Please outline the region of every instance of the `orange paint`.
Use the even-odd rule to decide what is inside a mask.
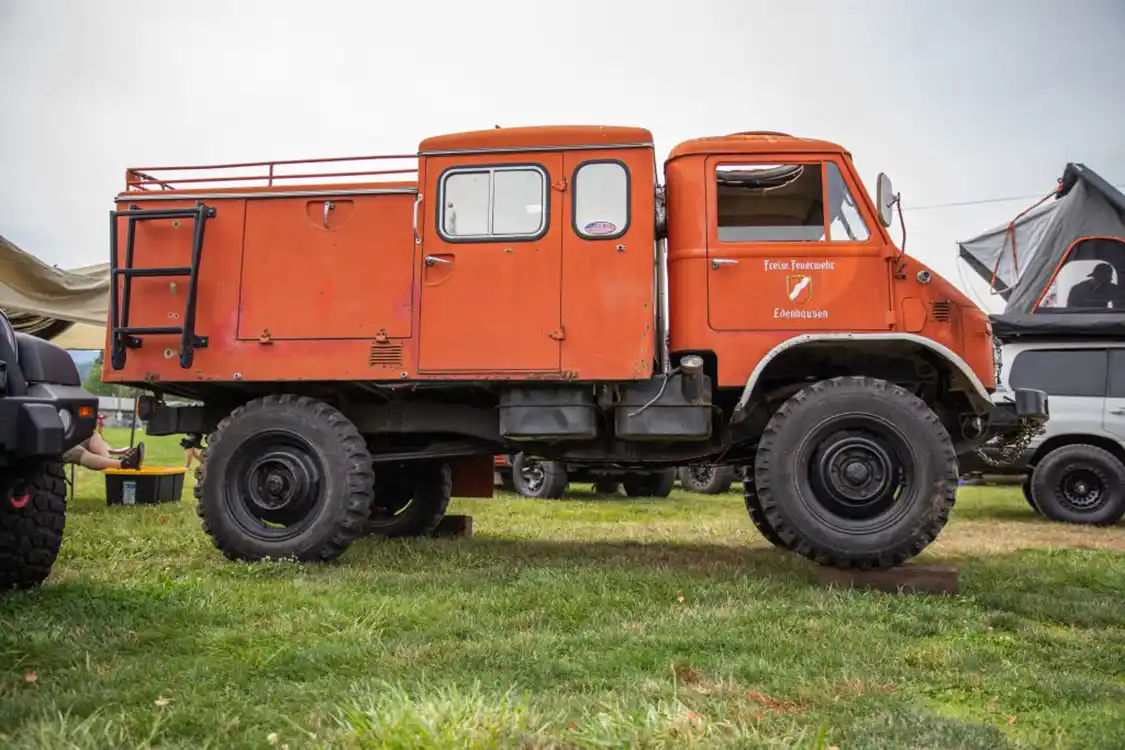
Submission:
[[[181,369],[174,336],[146,336],[121,370],[105,367],[107,382],[287,381],[520,379],[606,381],[650,378],[657,354],[654,178],[656,169],[651,132],[640,128],[572,126],[498,129],[430,137],[419,145],[417,171],[393,182],[356,180],[402,173],[388,162],[364,173],[351,161],[291,160],[317,182],[279,178],[280,162],[249,165],[261,178],[253,186],[220,177],[203,187],[206,169],[146,168],[128,171],[127,191],[117,197],[117,208],[191,207],[198,198],[218,211],[207,223],[200,268],[196,332],[209,339],[188,370]],[[802,333],[912,331],[931,338],[964,357],[987,388],[994,385],[985,314],[940,276],[917,280],[926,267],[909,256],[901,260],[846,152],[836,144],[775,134],[740,134],[688,141],[674,148],[665,166],[671,351],[711,351],[718,360],[718,386],[738,388],[772,347]],[[779,164],[801,164],[821,174],[827,200],[829,174],[839,174],[868,233],[861,241],[755,241],[719,237],[716,171],[730,166]],[[129,325],[180,325],[187,279],[136,278],[133,283]],[[134,266],[188,265],[192,221],[157,220],[138,224]],[[590,214],[588,197],[627,183],[620,210]],[[481,209],[481,196],[502,196],[504,211]],[[122,261],[125,220],[120,219],[118,257]],[[949,314],[928,315],[946,303]]]

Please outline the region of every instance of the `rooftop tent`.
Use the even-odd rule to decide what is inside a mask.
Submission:
[[[49,265],[0,236],[0,308],[10,319],[15,329],[67,345],[63,348],[103,348],[105,339],[104,328],[108,312],[109,264],[105,263],[66,271]]]
[[[1006,300],[1005,313],[993,317],[994,330],[1001,336],[1053,333],[1072,335],[1125,334],[1125,196],[1097,174],[1080,164],[1068,164],[1056,190],[1047,201],[1020,215],[1014,221],[959,244],[959,256]]]

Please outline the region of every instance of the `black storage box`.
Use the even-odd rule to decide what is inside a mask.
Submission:
[[[112,469],[104,469],[107,505],[129,505],[152,504],[179,501],[182,497],[185,469],[181,467],[145,467],[138,470]]]

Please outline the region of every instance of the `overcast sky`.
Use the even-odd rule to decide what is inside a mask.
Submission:
[[[127,166],[411,152],[427,134],[527,124],[629,124],[650,128],[661,159],[678,140],[762,128],[836,141],[850,149],[870,190],[879,171],[889,172],[907,207],[1049,192],[1068,160],[1082,162],[1114,183],[1125,183],[1125,56],[1125,2],[1118,0],[763,2],[582,0],[568,4],[488,1],[362,2],[358,0],[135,2],[59,0],[0,0],[0,234],[53,265],[73,267],[107,260],[107,213]],[[909,212],[907,250],[961,285],[954,243],[1007,221],[1035,199]]]

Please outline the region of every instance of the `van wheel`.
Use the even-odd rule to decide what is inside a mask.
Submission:
[[[512,464],[512,477],[517,492],[522,496],[545,499],[557,499],[563,497],[568,486],[567,472],[561,463],[530,458],[520,451],[514,458]]]
[[[895,566],[917,555],[935,539],[945,525],[954,504],[958,480],[957,460],[952,440],[936,414],[924,402],[902,388],[882,380],[865,377],[840,377],[815,383],[792,396],[775,412],[762,435],[754,465],[754,484],[767,523],[790,549],[823,565],[845,568],[885,568]]]
[[[725,466],[715,466],[707,464],[692,464],[679,468],[679,479],[684,489],[693,492],[711,495],[728,492],[734,480],[734,472],[733,467]]]
[[[450,501],[452,485],[451,468],[446,462],[434,464],[390,467],[376,471],[374,498],[365,529],[368,533],[390,538],[429,536],[437,529],[445,515]]]
[[[1035,513],[1042,515],[1035,503],[1033,497],[1031,485],[1031,477],[1027,476],[1021,484],[1021,491],[1028,504]]]
[[[1078,444],[1064,446],[1053,450],[1038,463],[1031,478],[1031,494],[1035,505],[1046,518],[1054,521],[1079,524],[1112,525],[1125,516],[1125,466],[1108,451],[1092,445]]]
[[[762,509],[760,500],[753,482],[752,470],[747,470],[743,480],[744,503],[751,521],[766,540],[776,547],[783,550],[789,550],[790,546],[777,533],[770,525]]]
[[[630,497],[667,498],[673,490],[677,472],[674,468],[645,474],[627,475],[622,482],[626,494]]]
[[[363,532],[373,499],[374,481],[371,456],[361,435],[347,418],[331,405],[311,398],[285,394],[256,399],[230,413],[210,437],[197,473],[197,509],[203,528],[218,548],[231,560],[251,560],[292,558],[302,561],[327,561],[340,555]]]
[[[19,473],[0,475],[0,488],[5,488],[0,497],[0,590],[33,588],[48,579],[61,546],[65,527],[66,505],[66,487],[62,465],[52,462],[28,468]]]

